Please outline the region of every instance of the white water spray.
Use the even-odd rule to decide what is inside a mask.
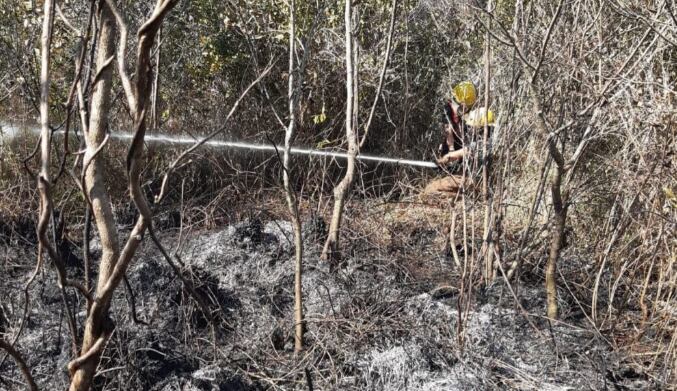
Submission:
[[[258,151],[283,152],[283,147],[275,145],[250,143],[246,142],[225,141],[219,140],[209,140],[204,144],[215,147],[253,150]],[[375,156],[361,154],[357,156],[357,160],[379,162],[391,164],[433,168],[438,166],[433,162]],[[349,155],[343,152],[318,150],[305,148],[292,147],[290,153],[295,154],[324,157],[341,158],[346,159]],[[145,142],[151,142],[177,144],[196,144],[198,140],[186,137],[177,137],[161,135],[145,135]],[[131,139],[133,134],[117,133],[111,135],[112,138],[123,139]]]
[[[277,152],[282,153],[283,147],[270,144],[262,144],[243,142],[215,140],[209,140],[203,144],[205,145],[218,148],[225,148],[242,149],[258,151]],[[399,165],[429,168],[436,168],[437,166],[434,162],[384,157],[360,154],[356,158],[362,161],[368,161]],[[144,141],[150,143],[161,143],[187,145],[193,145],[200,141],[196,139],[188,137],[146,134]],[[323,157],[347,159],[349,154],[342,152],[321,150],[305,148],[292,147],[290,152],[294,154]],[[133,134],[116,132],[111,134],[111,138],[125,140],[133,139]],[[11,138],[18,135],[17,127],[10,127],[10,124],[0,123],[3,129],[12,129],[14,132],[8,132],[7,136]],[[39,128],[27,126],[25,129],[32,133],[39,133]]]

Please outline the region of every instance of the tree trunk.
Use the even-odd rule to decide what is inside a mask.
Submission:
[[[49,71],[50,65],[50,50],[52,34],[52,29],[54,17],[54,0],[46,0],[44,3],[44,9],[41,44],[40,95],[40,105],[41,145],[41,167],[39,175],[41,180],[45,182],[45,186],[49,185],[50,179],[49,171],[50,163],[51,133],[49,126],[49,107],[50,75]]]
[[[297,98],[295,80],[295,42],[296,38],[295,33],[295,0],[290,0],[290,9],[289,62],[288,96],[289,112],[289,123],[285,135],[285,141],[283,163],[283,180],[287,203],[291,216],[294,234],[295,254],[295,276],[294,285],[295,299],[294,312],[295,334],[295,352],[300,352],[303,348],[303,319],[302,296],[302,271],[303,245],[300,216],[297,201],[293,190],[290,184],[289,172],[290,170],[289,162],[291,145],[291,141],[294,133],[296,122]]]
[[[563,178],[567,170],[567,166],[562,153],[557,147],[555,138],[551,136],[545,121],[545,116],[540,99],[540,89],[536,83],[536,79],[533,76],[530,85],[530,96],[536,110],[536,125],[540,132],[547,138],[546,142],[548,147],[549,154],[555,163],[556,170],[551,185],[551,190],[555,215],[553,225],[551,232],[551,241],[548,261],[546,267],[546,283],[545,283],[547,303],[547,315],[551,320],[557,319],[558,314],[556,272],[558,259],[564,242],[564,230],[566,222],[567,202],[567,192],[562,193],[561,187]]]
[[[102,133],[107,119],[109,99],[106,89],[110,89],[110,65],[113,59],[112,52],[114,44],[112,40],[116,25],[120,30],[119,46],[117,55],[118,69],[124,91],[128,101],[135,131],[133,139],[127,155],[127,171],[130,195],[140,214],[134,227],[121,251],[117,247],[116,236],[112,232],[115,228],[112,214],[108,216],[106,210],[110,205],[105,190],[102,171],[88,173],[92,182],[86,191],[92,190],[91,195],[108,201],[92,208],[98,226],[102,224],[101,238],[103,246],[109,246],[109,258],[101,260],[96,295],[88,313],[81,355],[67,365],[72,377],[70,391],[89,390],[102,352],[113,328],[108,312],[114,291],[121,281],[151,222],[151,213],[139,183],[142,169],[143,143],[146,128],[145,115],[146,105],[149,99],[151,80],[150,51],[156,34],[165,16],[176,4],[178,0],[170,0],[158,1],[149,19],[139,28],[134,86],[127,72],[125,62],[127,31],[126,25],[113,0],[107,0],[101,4],[101,24],[106,26],[108,33],[101,32],[97,58],[97,79],[108,79],[108,83],[99,85],[101,95],[93,100],[92,117],[95,123],[90,122],[88,142],[96,142],[95,127]],[[96,160],[99,150],[92,151],[89,144],[87,150],[90,159]],[[83,167],[89,170],[89,160],[83,159]],[[104,235],[110,235],[107,239],[107,244],[104,244]]]
[[[95,224],[101,240],[102,250],[96,292],[101,292],[108,281],[119,258],[119,240],[110,198],[105,181],[105,156],[103,151],[96,152],[104,141],[107,132],[113,69],[108,60],[115,54],[116,25],[110,9],[103,3],[100,10],[100,30],[97,45],[96,66],[98,77],[93,89],[88,130],[85,138],[87,145],[84,162],[90,162],[85,173],[85,190],[89,199]],[[105,315],[108,311],[108,302],[98,312],[91,311],[86,321],[85,330],[81,351],[81,357],[88,353],[99,339],[105,335],[106,330],[112,329],[113,325],[103,323],[110,321]],[[70,391],[89,389],[99,360],[98,356],[85,361],[73,375]]]
[[[493,209],[492,195],[489,189],[489,184],[490,158],[488,153],[489,131],[488,116],[490,92],[491,69],[490,66],[490,32],[485,33],[485,51],[484,56],[485,62],[484,66],[485,76],[484,108],[486,117],[484,122],[482,164],[482,190],[485,207],[483,241],[481,254],[484,261],[483,277],[487,285],[494,281],[496,274],[496,270],[494,266],[494,259],[493,226]],[[491,0],[487,1],[487,12],[491,12]],[[491,25],[489,20],[489,27]]]
[[[151,107],[151,113],[150,126],[152,130],[156,130],[158,127],[158,114],[157,116],[160,82],[160,70],[161,48],[161,44],[162,28],[159,29],[157,36],[157,43],[155,63],[154,76],[152,88]]]
[[[546,265],[545,276],[546,280],[545,284],[547,297],[547,315],[549,319],[556,320],[558,316],[557,289],[556,274],[558,259],[564,243],[564,232],[566,220],[567,208],[567,195],[561,193],[561,182],[565,171],[562,167],[557,166],[551,186],[554,214],[554,218],[551,235],[551,242],[548,260]]]
[[[356,158],[358,151],[358,141],[353,122],[355,109],[354,104],[355,94],[354,87],[355,89],[354,77],[355,69],[353,47],[352,24],[352,8],[350,0],[346,0],[345,11],[346,68],[346,89],[347,93],[346,100],[346,135],[348,143],[348,151],[347,168],[345,176],[334,189],[334,206],[327,239],[324,246],[321,258],[325,260],[334,261],[338,259],[339,255],[339,235],[346,196],[351,188],[354,180],[356,165]]]

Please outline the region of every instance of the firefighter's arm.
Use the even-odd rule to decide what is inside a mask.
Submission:
[[[436,160],[437,164],[443,166],[448,164],[454,161],[462,159],[469,151],[469,148],[464,148],[449,152],[445,154]]]

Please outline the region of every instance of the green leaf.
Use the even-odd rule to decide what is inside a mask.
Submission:
[[[314,124],[321,124],[325,122],[326,121],[326,117],[325,113],[319,113],[321,114],[313,115],[313,120]]]

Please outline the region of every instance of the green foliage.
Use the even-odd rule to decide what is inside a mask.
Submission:
[[[317,125],[324,123],[327,119],[327,117],[325,111],[325,105],[323,104],[322,108],[321,113],[314,115],[313,116],[313,122],[316,126]]]

